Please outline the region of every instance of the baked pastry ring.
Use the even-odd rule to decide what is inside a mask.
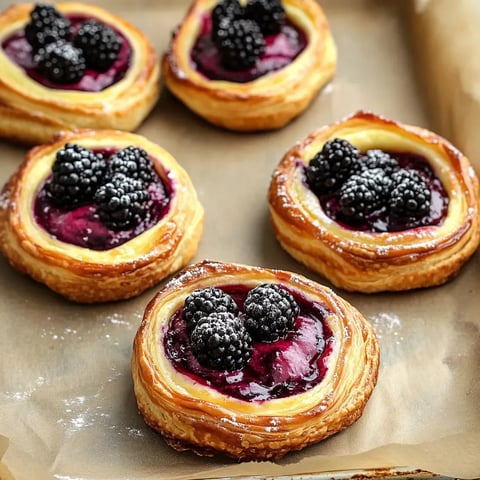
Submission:
[[[442,137],[422,128],[402,124],[368,112],[359,112],[349,117],[315,131],[288,151],[273,174],[268,193],[268,198],[274,232],[282,247],[296,259],[329,280],[336,286],[347,290],[363,292],[398,291],[439,285],[454,277],[479,246],[478,179],[468,159]],[[396,231],[372,232],[345,228],[327,215],[317,197],[308,186],[304,174],[304,167],[326,142],[335,138],[343,138],[363,152],[372,149],[412,153],[424,157],[443,186],[448,197],[448,206],[443,221],[438,224]]]
[[[281,69],[245,83],[209,79],[196,70],[190,57],[193,46],[199,33],[202,19],[216,4],[216,0],[196,0],[189,9],[183,21],[173,34],[168,50],[163,58],[162,70],[167,88],[193,111],[213,124],[232,130],[251,131],[280,128],[304,111],[325,84],[333,77],[336,66],[336,48],[324,12],[315,0],[282,0],[288,18],[306,34],[307,45],[303,52],[288,65]]]
[[[81,128],[135,130],[151,110],[158,99],[160,70],[157,56],[151,44],[144,34],[131,24],[99,7],[75,2],[63,2],[55,5],[56,9],[64,15],[76,15],[93,18],[113,27],[127,39],[132,49],[130,64],[123,78],[104,90],[93,92],[51,88],[43,85],[31,78],[7,56],[4,49],[0,47],[0,70],[2,74],[0,80],[0,136],[7,139],[33,144],[47,142],[57,131]],[[34,4],[19,4],[10,7],[0,15],[0,44],[16,32],[23,29],[28,22]]]
[[[121,131],[105,130],[81,130],[74,132],[62,132],[49,143],[33,148],[3,188],[0,210],[0,248],[13,267],[73,301],[90,303],[125,299],[139,294],[186,264],[196,252],[202,230],[204,213],[193,186],[186,172],[167,151],[141,136]],[[122,244],[106,250],[96,250],[58,240],[39,225],[33,211],[34,202],[38,192],[50,174],[56,152],[68,142],[92,149],[121,149],[131,145],[146,150],[159,177],[171,186],[169,205],[159,221],[150,228]]]
[[[169,445],[178,450],[194,450],[197,454],[210,456],[216,453],[222,453],[240,460],[256,460],[277,459],[292,451],[298,450],[328,437],[352,424],[360,417],[376,383],[379,361],[379,348],[373,328],[354,307],[327,288],[294,273],[235,264],[205,261],[188,267],[173,278],[149,303],[134,341],[132,367],[135,394],[139,409],[148,425],[161,433]],[[264,283],[274,283],[290,290],[295,295],[324,309],[323,319],[325,331],[331,331],[331,350],[328,356],[326,373],[322,380],[309,390],[281,398],[247,401],[233,397],[202,382],[195,376],[179,372],[167,357],[165,339],[172,315],[182,308],[186,297],[194,290],[220,286],[224,289],[252,288]]]

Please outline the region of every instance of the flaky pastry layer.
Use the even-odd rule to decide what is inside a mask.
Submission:
[[[188,174],[167,151],[141,136],[126,132],[110,130],[80,130],[76,132],[64,132],[58,135],[49,143],[33,148],[3,188],[0,204],[0,250],[14,267],[69,299],[79,302],[100,302],[125,299],[139,294],[189,262],[196,252],[202,231],[204,212]],[[117,247],[101,252],[59,241],[37,224],[33,211],[34,200],[39,189],[50,174],[56,153],[67,143],[74,143],[90,149],[121,149],[131,145],[147,150],[157,172],[164,181],[172,185],[173,191],[166,213],[157,224],[136,237]]]
[[[241,131],[251,131],[272,129],[282,127],[306,109],[316,95],[333,76],[336,68],[336,47],[324,12],[315,0],[283,0],[282,3],[289,19],[307,35],[307,45],[304,51],[291,63],[283,69],[265,75],[255,80],[245,83],[237,83],[228,81],[210,80],[195,69],[190,56],[192,49],[200,31],[202,17],[214,7],[218,0],[195,0],[181,24],[174,33],[171,42],[162,62],[162,70],[167,88],[192,110],[213,124],[229,129]]]
[[[171,446],[178,450],[191,449],[201,455],[212,455],[219,452],[240,460],[254,460],[277,459],[292,451],[298,450],[328,437],[352,424],[360,417],[376,383],[379,363],[379,348],[373,328],[354,307],[327,288],[294,273],[235,264],[204,261],[186,268],[168,283],[149,303],[134,341],[132,368],[135,393],[139,409],[148,425],[160,432]],[[241,285],[252,288],[262,283],[276,283],[298,292],[308,300],[321,303],[329,312],[325,320],[333,334],[333,348],[328,358],[328,368],[324,379],[309,391],[289,397],[262,401],[243,401],[223,394],[176,371],[168,359],[164,347],[164,336],[173,313],[182,307],[186,296],[195,289],[223,285]]]
[[[0,137],[11,140],[34,144],[48,142],[57,131],[82,128],[135,130],[149,113],[158,99],[160,87],[160,71],[159,60],[151,44],[144,34],[131,24],[101,8],[93,5],[73,2],[65,2],[54,5],[62,14],[87,16],[101,21],[112,26],[123,34],[133,48],[131,62],[124,78],[100,92],[88,92],[48,88],[32,79],[18,66],[9,59],[3,49],[0,49]],[[19,4],[10,7],[0,15],[0,43],[17,31],[22,30],[29,21],[29,15],[35,4]]]
[[[268,194],[274,232],[283,248],[295,258],[343,289],[364,292],[397,291],[439,285],[454,277],[478,247],[480,239],[478,206],[479,198],[479,186],[477,177],[468,159],[445,139],[425,129],[392,121],[372,113],[359,112],[349,117],[315,131],[288,151],[273,174]],[[417,228],[397,232],[373,233],[344,228],[326,215],[314,193],[306,185],[302,169],[327,141],[338,137],[346,139],[360,150],[377,149],[418,154],[426,158],[435,174],[441,181],[449,197],[448,211],[445,220],[440,225]]]

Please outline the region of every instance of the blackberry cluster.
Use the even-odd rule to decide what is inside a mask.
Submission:
[[[305,170],[306,181],[313,192],[319,196],[333,194],[338,200],[341,216],[347,221],[359,222],[375,212],[385,211],[390,214],[398,217],[419,218],[427,214],[431,206],[431,192],[427,183],[417,171],[413,169],[400,168],[398,161],[388,153],[378,149],[368,150],[363,154],[346,140],[337,138],[325,143],[322,149],[309,162]]]
[[[140,147],[129,146],[115,153],[110,159],[109,164],[109,168],[112,174],[120,173],[132,178],[140,180],[148,185],[154,177],[154,171],[152,163],[146,151]]]
[[[345,180],[353,174],[360,171],[359,154],[359,150],[346,140],[338,138],[336,138],[325,143],[321,151],[316,154],[310,161],[306,171],[307,182],[312,190],[319,195],[333,192],[338,190]]]
[[[392,188],[388,205],[391,212],[400,217],[411,217],[416,218],[424,216],[430,211],[431,203],[431,192],[427,184],[420,174],[413,170],[404,169],[400,169],[392,174]]]
[[[200,364],[206,367],[226,371],[234,371],[243,368],[250,359],[252,352],[252,339],[240,319],[229,312],[213,312],[202,318],[190,335],[192,353],[197,359]]]
[[[117,59],[122,45],[122,40],[111,28],[106,25],[94,20],[89,20],[82,23],[73,40],[73,44],[78,48],[82,50],[88,67],[97,71],[103,72],[109,69]]]
[[[249,0],[245,9],[245,16],[250,19],[255,20],[258,24],[263,35],[268,35],[278,33],[286,21],[286,13],[282,5],[280,0]]]
[[[74,83],[81,79],[88,67],[100,73],[106,71],[118,57],[122,44],[122,39],[109,27],[97,21],[89,20],[83,22],[72,40],[72,25],[69,19],[62,15],[53,5],[36,4],[30,13],[30,21],[25,27],[25,38],[32,47],[33,59],[36,69],[44,75],[48,80],[61,84],[69,84]]]
[[[244,9],[237,0],[220,0],[212,10],[212,30],[211,37],[219,52],[221,64],[227,69],[240,70],[253,67],[258,59],[265,51],[265,36],[279,31],[286,20],[286,15],[280,0],[249,0]]]
[[[293,328],[294,320],[298,315],[300,310],[298,304],[290,293],[286,290],[274,284],[262,284],[251,290],[248,294],[244,304],[245,320],[245,326],[255,340],[266,342],[274,342],[285,337],[289,330]]]
[[[52,5],[42,4],[36,4],[30,13],[30,21],[25,27],[25,36],[34,51],[51,43],[61,40],[67,40],[70,35],[71,22],[57,11]]]
[[[147,202],[149,195],[142,181],[132,178],[120,173],[116,173],[108,182],[101,185],[96,191],[94,197],[94,201],[97,206],[97,212],[101,221],[108,227],[114,230],[121,230],[131,228],[137,225],[145,218],[147,211]]]
[[[219,288],[213,287],[202,289],[198,289],[192,292],[185,300],[182,312],[182,316],[186,322],[188,332],[191,333],[202,318],[214,312],[221,313],[230,313],[234,315],[238,315],[238,306],[232,297]]]
[[[225,18],[221,20],[216,36],[216,44],[220,54],[220,59],[223,66],[228,69],[235,70],[240,70],[254,66],[257,59],[265,52],[265,42],[257,23],[251,20],[245,19],[232,19]]]
[[[358,174],[352,175],[342,186],[339,193],[339,204],[343,215],[356,221],[360,221],[373,212],[380,209],[384,204],[391,185],[391,180],[382,169],[378,168],[370,170],[366,170]]]
[[[52,166],[52,175],[46,186],[46,193],[53,203],[68,210],[84,204],[93,203],[97,205],[97,213],[100,219],[105,225],[113,230],[120,230],[134,227],[148,216],[148,202],[150,198],[148,187],[156,175],[148,155],[143,149],[131,146],[117,152],[107,162],[102,155],[75,144],[67,144],[57,152],[55,161]]]
[[[67,208],[72,208],[78,205],[92,201],[94,195],[103,178],[106,167],[105,161],[101,155],[97,155],[91,151],[78,145],[72,144],[66,144],[62,149],[57,152],[55,160],[52,167],[52,176],[46,187],[47,194],[54,204]]]
[[[39,49],[34,56],[34,60],[37,70],[43,74],[50,81],[60,84],[69,84],[74,83],[80,80],[84,74],[86,67],[84,56],[80,50],[64,40],[58,40],[57,42],[50,43]]]

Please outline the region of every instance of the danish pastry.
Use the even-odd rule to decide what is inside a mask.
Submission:
[[[203,225],[203,210],[187,173],[168,152],[141,136],[121,131],[107,130],[80,130],[75,132],[63,132],[46,144],[33,148],[3,188],[0,209],[0,249],[12,266],[71,300],[88,303],[125,299],[139,294],[186,264],[196,252]]]
[[[343,289],[362,292],[397,291],[439,285],[454,277],[479,246],[478,179],[468,159],[445,139],[426,129],[402,124],[368,112],[359,112],[347,118],[313,132],[287,152],[272,176],[268,196],[274,232],[283,248],[295,258]]]
[[[58,131],[79,128],[114,129],[130,131],[136,129],[150,111],[158,99],[160,68],[156,53],[146,36],[131,24],[99,7],[75,2],[65,2],[50,6],[43,4],[20,4],[12,6],[0,14],[0,70],[2,74],[0,81],[0,137],[32,144],[45,143]]]
[[[325,14],[315,0],[277,0],[269,2],[262,0],[250,0],[241,5],[235,0],[195,0],[181,24],[174,33],[167,51],[163,58],[162,69],[168,89],[197,114],[214,124],[231,130],[250,131],[280,128],[304,111],[321,89],[333,76],[336,66],[336,49]]]
[[[235,264],[204,261],[179,272],[148,304],[134,341],[132,368],[135,393],[139,409],[148,425],[162,434],[168,444],[177,450],[192,450],[206,456],[222,453],[240,460],[278,459],[291,451],[299,450],[347,428],[361,416],[376,383],[379,363],[379,348],[373,328],[356,309],[329,289],[294,273]]]

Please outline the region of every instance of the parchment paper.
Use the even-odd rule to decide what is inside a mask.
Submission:
[[[133,300],[97,306],[75,305],[11,269],[5,260],[0,258],[0,353],[0,432],[6,439],[0,437],[0,456],[17,479],[191,479],[262,475],[292,475],[366,468],[412,467],[458,478],[480,477],[480,383],[477,378],[480,364],[480,322],[478,311],[480,299],[479,258],[477,253],[456,278],[445,286],[407,293],[366,295],[337,292],[356,306],[375,327],[381,344],[382,362],[377,386],[362,418],[354,426],[330,439],[276,463],[234,463],[222,457],[207,459],[172,451],[155,432],[146,427],[136,408],[130,372],[131,344],[146,305],[159,287],[152,289]],[[281,249],[271,231],[265,193],[273,170],[287,149],[314,129],[362,108],[402,121],[430,128],[434,123],[427,115],[423,85],[417,79],[400,13],[394,3],[370,0],[323,0],[339,50],[339,63],[336,77],[301,117],[280,131],[255,134],[237,134],[215,128],[194,115],[165,90],[155,110],[139,131],[171,152],[188,171],[206,211],[205,231],[195,260],[213,259],[292,270],[329,285],[326,281],[303,268]],[[159,53],[165,50],[171,32],[186,11],[188,1],[103,1],[97,3],[127,18],[147,33]],[[22,160],[28,148],[0,143],[2,185]],[[460,11],[458,2],[440,2],[452,18]],[[437,38],[444,46],[450,43],[452,35]],[[472,58],[479,44],[469,46]],[[469,19],[478,27],[480,15]],[[0,478],[8,477],[1,469]],[[2,9],[9,3],[1,0]]]

